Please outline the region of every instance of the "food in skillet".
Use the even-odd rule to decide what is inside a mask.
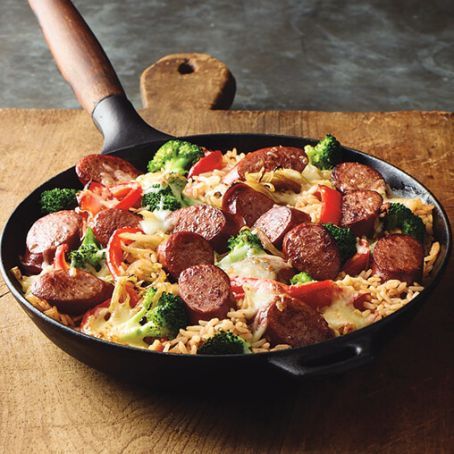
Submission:
[[[355,162],[343,162],[342,149],[335,138],[329,134],[316,145],[303,148],[276,146],[244,154],[206,150],[184,141],[170,140],[157,151],[144,174],[119,157],[96,155],[82,157],[75,169],[84,187],[79,191],[59,187],[42,193],[41,205],[44,216],[35,222],[28,233],[20,268],[13,269],[28,300],[50,317],[90,335],[114,342],[163,352],[201,354],[228,354],[265,352],[313,344],[360,329],[400,309],[421,291],[439,252],[439,244],[432,239],[432,207],[418,198],[404,199],[392,194],[380,172],[369,166]]]

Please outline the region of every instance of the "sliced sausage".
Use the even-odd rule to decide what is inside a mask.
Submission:
[[[334,279],[340,271],[341,263],[340,255],[338,247],[335,241],[325,228],[321,225],[304,223],[295,227],[286,234],[283,241],[283,251],[287,259],[291,261],[293,267],[300,271],[304,271],[310,274],[310,276],[317,280]]]
[[[209,242],[199,235],[192,232],[183,231],[171,234],[167,240],[159,245],[158,250],[158,260],[170,275],[177,279],[183,270],[194,265],[205,264],[214,264],[214,252]]]
[[[172,232],[174,233],[182,231],[187,231],[197,233],[211,243],[216,250],[220,250],[224,249],[228,238],[232,235],[236,234],[241,226],[237,225],[229,214],[225,213],[221,210],[209,205],[196,205],[189,207],[180,209],[172,213],[169,224],[173,225]]]
[[[281,295],[268,307],[257,315],[258,319],[256,323],[260,325],[263,324],[266,326],[265,335],[272,345],[283,344],[287,344],[293,347],[300,347],[320,342],[334,337],[334,334],[323,317],[312,307],[300,300],[291,297],[287,295]]]
[[[335,166],[332,173],[333,182],[335,186],[339,191],[344,192],[355,190],[374,190],[384,195],[386,191],[386,184],[382,175],[375,169],[367,165],[354,162],[344,162]]]
[[[392,234],[384,237],[377,241],[373,250],[372,267],[372,272],[378,275],[384,280],[396,279],[411,284],[415,282],[420,282],[422,275],[424,256],[424,251],[422,246],[416,239],[411,236],[402,234]]]
[[[371,190],[354,190],[344,194],[342,198],[342,209],[341,226],[350,228],[356,236],[360,236],[364,235],[369,236],[373,233],[375,222],[378,217],[383,201],[382,197],[378,192]]]
[[[92,221],[91,226],[96,237],[102,246],[106,246],[113,232],[119,228],[126,227],[137,227],[142,219],[141,217],[127,210],[111,208],[99,212]]]
[[[222,209],[226,212],[230,214],[239,216],[244,219],[245,225],[252,226],[260,216],[272,208],[274,202],[267,196],[259,192],[254,190],[244,183],[236,183],[229,188],[225,193],[222,200]]]
[[[42,270],[43,258],[43,254],[34,254],[30,252],[27,248],[24,254],[21,258],[21,267],[26,273],[30,275],[39,274]]]
[[[180,296],[187,305],[189,316],[191,323],[196,324],[201,320],[209,320],[216,317],[220,319],[225,318],[234,301],[230,288],[230,280],[226,273],[216,266],[209,264],[203,264],[190,267],[185,269],[181,274],[178,281]]]
[[[287,169],[291,169],[302,172],[308,163],[308,159],[304,149],[295,147],[275,146],[257,150],[249,153],[223,178],[223,183],[230,184],[237,180],[244,180],[246,173],[250,173],[259,172],[262,168],[267,172],[282,168]]]
[[[276,205],[266,212],[255,222],[253,227],[261,230],[276,247],[281,247],[284,235],[295,226],[302,223],[309,223],[311,219],[309,215],[299,210],[285,206]]]
[[[98,182],[107,186],[129,181],[136,178],[140,173],[132,164],[125,160],[115,156],[93,154],[81,158],[76,165],[76,173],[80,180],[84,185],[91,181]]]
[[[33,255],[39,257],[33,257],[33,263],[45,262],[49,263],[53,260],[56,248],[60,245],[66,243],[72,249],[77,248],[80,242],[82,226],[82,217],[74,211],[69,210],[65,210],[49,214],[37,220],[32,226],[27,235],[26,242],[29,259]]]
[[[72,315],[80,315],[111,297],[113,290],[113,286],[87,272],[78,269],[70,272],[60,269],[46,272],[39,276],[37,280],[32,284],[31,291],[34,295],[56,306],[61,312]]]

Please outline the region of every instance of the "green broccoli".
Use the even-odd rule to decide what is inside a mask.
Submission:
[[[40,200],[41,209],[43,213],[49,213],[56,212],[62,210],[68,209],[72,209],[76,207],[78,202],[76,196],[77,190],[68,188],[56,188],[44,191],[41,193]]]
[[[248,229],[244,229],[236,235],[231,237],[228,241],[228,245],[229,253],[221,259],[217,265],[222,268],[236,262],[243,260],[247,257],[258,255],[266,254],[258,236],[254,234]]]
[[[164,144],[158,149],[153,158],[148,164],[148,171],[151,172],[164,171],[182,174],[186,174],[194,163],[203,156],[203,152],[200,147],[185,141],[177,140],[170,140]]]
[[[174,338],[178,333],[180,328],[187,326],[188,320],[185,305],[181,298],[171,293],[163,292],[157,301],[157,292],[155,288],[150,288],[145,295],[141,309],[119,327],[118,334],[119,340],[133,344],[146,342],[152,339],[159,339],[163,338],[170,339]]]
[[[187,183],[187,179],[181,175],[171,175],[168,179],[156,184],[152,185],[148,192],[142,197],[142,206],[151,211],[162,210],[167,210],[174,211],[182,207],[194,205],[196,201],[184,195],[183,191]]]
[[[80,246],[77,250],[70,252],[69,256],[71,261],[71,266],[78,268],[86,268],[88,264],[95,268],[96,271],[99,271],[105,258],[105,251],[100,245],[96,239],[92,228],[88,227],[85,234],[82,242]]]
[[[425,227],[421,218],[413,213],[408,207],[400,203],[390,203],[384,219],[384,225],[386,230],[391,230],[397,228],[401,229],[402,233],[412,236],[420,242],[423,243],[425,234]]]
[[[339,249],[342,263],[346,261],[356,253],[356,240],[355,236],[349,228],[345,228],[337,226],[333,224],[323,224],[323,225],[333,237]]]
[[[291,284],[294,285],[307,283],[313,281],[315,281],[308,273],[304,272],[300,272],[292,277],[290,281]]]
[[[240,337],[229,331],[219,331],[218,333],[206,340],[202,346],[198,350],[198,354],[205,355],[213,355],[236,354],[242,354],[251,352],[249,345]]]
[[[174,195],[169,186],[165,187],[159,184],[155,184],[157,185],[153,185],[153,192],[149,192],[143,195],[141,205],[149,210],[149,211],[166,210],[174,211],[182,207],[177,199]]]
[[[334,136],[328,133],[325,137],[314,146],[308,145],[304,148],[311,164],[322,170],[331,169],[340,161],[342,152],[341,149],[340,144]]]

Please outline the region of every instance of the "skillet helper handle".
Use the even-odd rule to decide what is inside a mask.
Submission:
[[[302,379],[343,373],[349,370],[369,363],[373,360],[374,356],[371,350],[371,339],[367,338],[360,338],[343,345],[333,352],[325,353],[327,358],[325,364],[323,361],[323,355],[311,359],[317,359],[317,364],[303,364],[310,358],[302,358],[293,354],[290,349],[288,355],[272,357],[269,359],[269,363],[297,379]],[[328,358],[333,354],[340,354],[343,352],[349,354],[347,358],[333,361]]]
[[[69,0],[29,0],[30,5],[38,19],[48,45],[62,75],[72,88],[80,104],[90,115],[99,101],[113,95],[124,95],[124,91],[110,62],[98,41],[78,11]]]

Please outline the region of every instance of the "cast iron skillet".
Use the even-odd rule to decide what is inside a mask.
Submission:
[[[366,363],[371,360],[384,339],[402,329],[402,325],[427,297],[441,275],[449,256],[451,237],[447,216],[436,198],[421,184],[407,174],[388,163],[355,150],[344,148],[345,160],[368,164],[380,171],[393,190],[405,196],[420,196],[434,206],[434,236],[442,245],[440,254],[425,290],[402,309],[378,322],[353,333],[307,347],[278,352],[248,355],[210,356],[179,355],[155,352],[111,343],[86,335],[60,324],[42,313],[25,300],[18,284],[8,271],[18,264],[18,255],[24,251],[26,233],[34,221],[41,216],[39,209],[39,195],[44,190],[56,187],[68,187],[81,188],[73,167],[57,175],[32,192],[14,211],[4,228],[1,244],[1,270],[7,286],[25,311],[44,334],[66,352],[92,367],[134,381],[146,383],[202,383],[232,382],[238,370],[253,383],[273,381],[284,376],[302,378],[339,373]],[[170,136],[152,128],[142,120],[127,99],[105,54],[81,17],[68,0],[29,0],[39,19],[50,47],[61,71],[73,88],[80,102],[92,115],[94,121],[103,134],[105,139],[102,153],[111,153],[126,159],[143,171],[153,154]],[[307,138],[257,134],[214,134],[184,137],[189,141],[214,149],[228,150],[234,147],[246,152],[272,145],[301,146],[315,142]]]

